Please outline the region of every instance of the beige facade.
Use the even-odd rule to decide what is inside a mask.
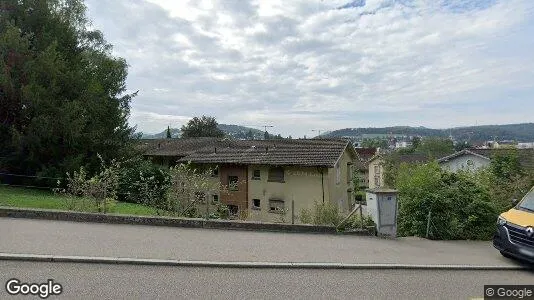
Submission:
[[[249,200],[248,219],[254,221],[271,222],[300,223],[299,216],[302,209],[313,209],[315,203],[330,202],[338,205],[341,212],[347,212],[353,204],[352,187],[350,174],[353,160],[350,153],[345,152],[340,158],[334,168],[307,167],[291,166],[282,168],[284,173],[283,180],[272,180],[269,175],[270,172],[279,172],[280,169],[276,170],[271,166],[248,166],[248,180],[249,184],[248,195]]]
[[[383,166],[384,160],[379,156],[377,156],[370,160],[369,165],[369,188],[372,189],[383,187],[384,187],[384,170]]]
[[[319,139],[303,140],[271,140],[261,141],[219,140],[197,150],[194,145],[203,143],[204,139],[180,139],[170,143],[165,147],[154,148],[146,154],[156,162],[168,166],[173,165],[173,161],[180,163],[191,163],[201,168],[218,166],[217,173],[211,178],[227,188],[233,181],[239,183],[233,188],[229,188],[222,191],[201,193],[202,202],[197,208],[200,215],[215,212],[216,204],[225,205],[234,217],[254,221],[296,223],[300,223],[299,216],[303,208],[313,210],[315,202],[336,204],[342,213],[347,213],[355,202],[352,187],[352,170],[359,155],[348,141]]]

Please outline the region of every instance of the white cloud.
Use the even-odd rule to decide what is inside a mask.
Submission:
[[[534,110],[534,102],[527,102],[525,88],[534,93],[534,41],[530,38],[534,33],[534,2],[527,0],[415,0],[411,1],[367,0],[364,5],[346,9],[335,9],[352,1],[297,0],[293,1],[192,1],[146,0],[133,5],[128,1],[88,0],[89,12],[95,26],[103,31],[118,55],[125,57],[131,66],[128,84],[130,89],[142,91],[133,103],[131,122],[139,124],[139,130],[150,131],[166,126],[161,116],[192,116],[206,114],[216,116],[220,122],[240,124],[256,121],[277,123],[274,131],[285,134],[302,135],[317,126],[333,129],[338,127],[375,126],[398,124],[454,127],[457,123],[475,119],[469,114],[478,113],[479,123],[496,121],[503,122],[531,121],[532,117],[521,112]],[[502,95],[517,95],[515,103],[524,101],[526,105],[504,115],[498,115],[503,110],[489,106]],[[467,112],[451,110],[463,104],[478,108]],[[447,114],[448,118],[428,118],[424,116]]]

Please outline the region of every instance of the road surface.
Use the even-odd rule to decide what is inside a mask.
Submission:
[[[396,240],[344,235],[257,232],[144,226],[138,225],[122,225],[41,220],[0,218],[0,253],[45,254],[84,256],[122,257],[185,260],[288,262],[376,263],[426,264],[513,265],[517,265],[514,261],[504,258],[492,247],[490,242],[448,241],[432,241],[415,238],[405,238]]]
[[[7,280],[14,277],[24,282],[44,282],[48,279],[52,279],[63,286],[64,292],[59,297],[53,296],[47,299],[467,299],[475,297],[482,297],[484,284],[532,284],[533,273],[526,271],[458,271],[392,270],[324,270],[240,269],[223,269],[176,267],[49,263],[0,261],[0,282],[4,285]],[[34,299],[26,297],[11,297],[3,287],[0,293],[0,299]]]

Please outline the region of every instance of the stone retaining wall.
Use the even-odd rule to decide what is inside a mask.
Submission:
[[[300,224],[296,225],[290,224],[237,221],[229,220],[210,220],[191,218],[157,217],[92,213],[52,210],[4,207],[0,207],[0,217],[21,218],[52,220],[84,222],[142,225],[161,226],[193,228],[223,229],[236,230],[273,231],[281,232],[322,233],[333,234],[337,233],[336,228],[332,226],[304,225]],[[370,229],[352,231],[346,234],[367,235],[374,235],[374,232]]]

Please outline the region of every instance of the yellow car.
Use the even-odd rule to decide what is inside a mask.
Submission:
[[[497,226],[497,230],[494,236],[493,243],[494,247],[500,251],[503,256],[508,257],[514,257],[534,263],[534,186],[519,203],[513,208],[508,211],[503,213],[498,217]]]

